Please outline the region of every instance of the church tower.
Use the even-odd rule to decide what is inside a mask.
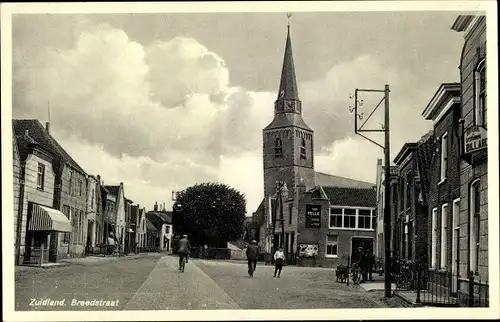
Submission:
[[[290,25],[288,31],[286,41],[283,64],[277,99],[274,104],[274,118],[270,124],[263,129],[263,155],[264,177],[264,190],[266,214],[269,214],[269,197],[275,197],[278,180],[286,182],[288,190],[288,198],[293,200],[294,213],[298,207],[297,192],[297,186],[301,180],[308,190],[315,185],[314,157],[313,153],[314,149],[313,131],[304,121],[302,115],[302,103],[299,97],[292,51],[292,46],[290,34]],[[284,209],[285,224],[289,229],[296,230],[295,223],[289,223],[288,217],[292,207],[290,206]],[[296,222],[296,215],[292,216]]]

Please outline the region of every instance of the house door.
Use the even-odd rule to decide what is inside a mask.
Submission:
[[[356,262],[360,260],[360,247],[364,251],[369,251],[373,254],[373,250],[374,242],[372,237],[367,238],[359,237],[352,237],[351,246],[351,262]]]

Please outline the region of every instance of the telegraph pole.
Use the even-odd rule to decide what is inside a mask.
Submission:
[[[354,125],[355,129],[355,133],[359,135],[383,149],[385,157],[384,174],[384,230],[384,250],[385,255],[384,268],[385,273],[384,290],[384,295],[386,298],[391,297],[391,282],[389,278],[391,251],[390,247],[391,231],[390,195],[390,146],[389,107],[389,94],[390,92],[389,85],[386,84],[384,90],[370,89],[355,89],[354,100],[354,107],[349,107],[350,113],[354,112],[354,116],[355,120]],[[358,113],[358,108],[363,105],[363,100],[358,100],[358,92],[365,92],[384,93],[384,96],[370,114],[362,125],[358,129],[358,120],[363,120],[363,113]],[[370,118],[375,112],[382,102],[385,102],[384,117],[384,124],[381,124],[382,129],[363,129],[364,126]],[[384,132],[384,146],[371,139],[361,134],[363,132]],[[353,98],[351,94],[350,98]]]
[[[385,85],[385,114],[384,118],[385,142],[385,173],[384,186],[385,190],[384,197],[384,233],[385,255],[385,267],[384,296],[387,298],[391,296],[391,281],[389,280],[390,264],[389,258],[391,258],[390,253],[391,225],[390,202],[390,138],[389,115],[389,85]]]

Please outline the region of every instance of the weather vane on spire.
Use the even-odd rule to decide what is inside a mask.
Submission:
[[[287,18],[288,22],[287,26],[289,29],[290,25],[290,18],[292,17],[292,13],[287,13]]]

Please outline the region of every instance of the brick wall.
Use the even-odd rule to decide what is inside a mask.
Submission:
[[[17,245],[17,233],[18,223],[17,225],[19,206],[20,188],[21,164],[15,139],[13,139],[13,197],[13,202],[14,208],[13,206],[14,224],[14,244]]]
[[[460,217],[459,221],[460,227],[460,275],[466,277],[469,270],[469,239],[470,235],[469,226],[469,213],[470,185],[473,180],[480,179],[480,184],[479,188],[481,192],[480,209],[480,248],[478,272],[480,278],[487,278],[488,274],[488,206],[487,193],[488,189],[487,170],[487,160],[477,163],[470,163],[463,160],[460,163],[460,193],[461,197],[460,208]],[[461,116],[464,120],[464,129],[474,125],[474,69],[482,57],[485,57],[486,51],[486,18],[482,17],[474,28],[466,37],[461,59],[460,70],[462,89],[462,105]]]

